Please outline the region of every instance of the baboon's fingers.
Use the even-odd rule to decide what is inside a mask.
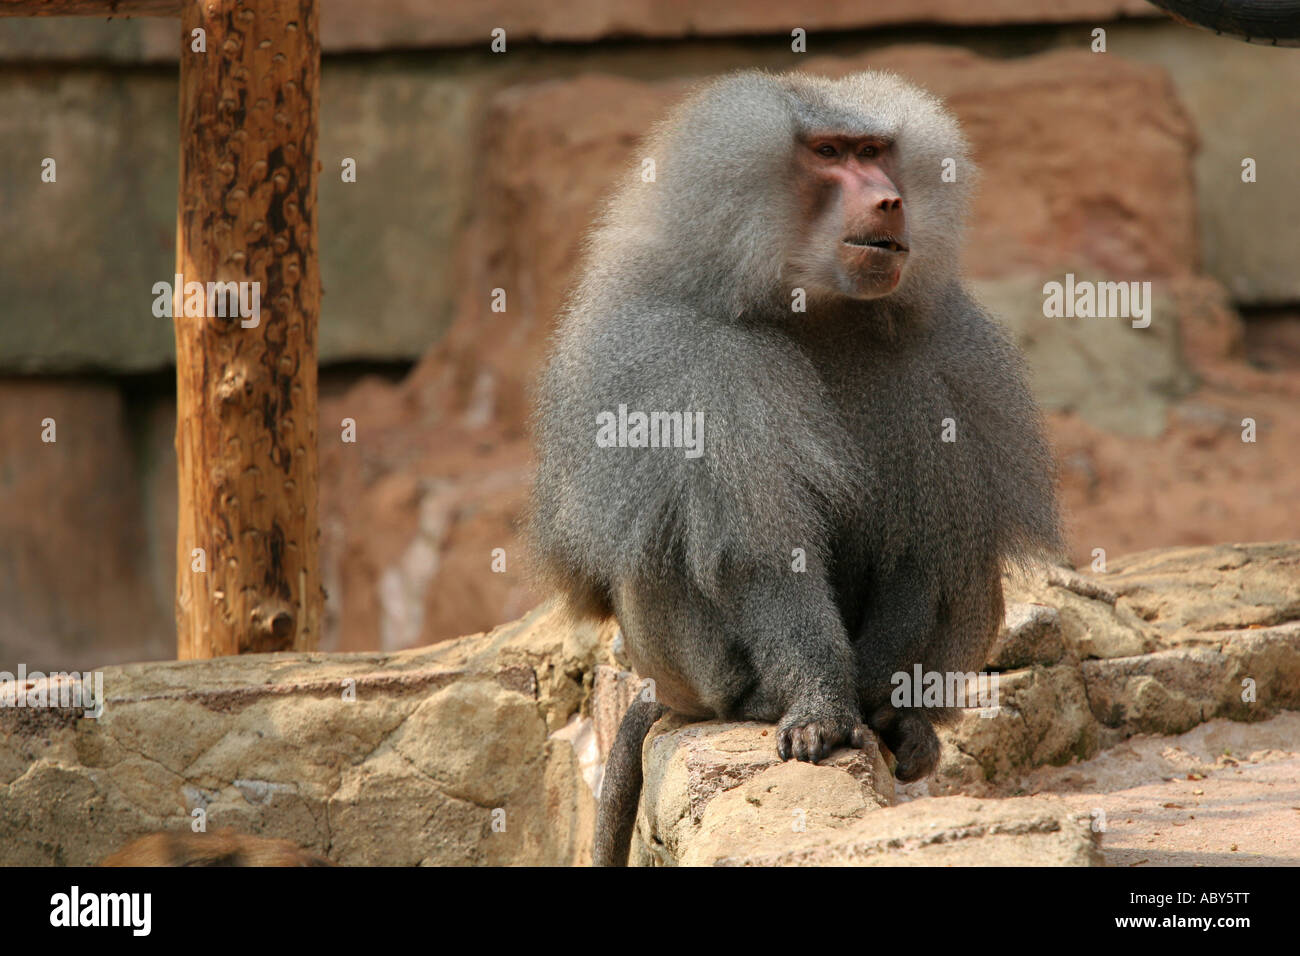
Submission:
[[[869,727],[864,724],[857,724],[853,730],[850,739],[850,745],[856,749],[866,749],[871,738],[871,732]]]
[[[863,746],[861,733],[866,730],[852,718],[823,718],[796,721],[780,729],[777,735],[778,754],[783,760],[794,759],[816,763],[828,756],[834,750],[841,745]]]
[[[902,712],[894,723],[890,734],[884,739],[896,757],[895,777],[902,782],[912,782],[932,773],[938,762],[941,749],[939,741],[928,719],[918,713]]]

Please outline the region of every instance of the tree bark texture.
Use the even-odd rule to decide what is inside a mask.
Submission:
[[[173,290],[177,370],[179,516],[176,617],[180,660],[263,651],[314,649],[318,639],[323,595],[318,572],[316,331],[320,301],[317,244],[318,21],[315,0],[186,0],[181,9],[180,160],[177,260],[182,286]],[[188,283],[257,283],[261,319],[217,315],[208,296],[202,316],[187,315]],[[193,30],[205,30],[206,53],[193,51]]]

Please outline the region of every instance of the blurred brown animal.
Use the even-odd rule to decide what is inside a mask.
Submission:
[[[137,839],[102,861],[100,865],[106,867],[172,867],[195,866],[264,867],[337,866],[328,859],[300,848],[288,840],[255,837],[228,828],[210,833],[174,832],[159,832]]]

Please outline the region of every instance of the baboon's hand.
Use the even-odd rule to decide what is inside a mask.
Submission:
[[[860,722],[855,713],[838,717],[786,717],[778,729],[777,746],[779,756],[784,760],[794,758],[801,761],[819,762],[840,746],[847,745],[860,748],[865,746],[869,729]]]
[[[896,778],[903,783],[915,781],[932,773],[937,765],[941,750],[940,742],[929,720],[915,711],[896,711],[891,708],[882,708],[872,715],[871,721],[885,745],[893,754],[896,760],[894,772]]]

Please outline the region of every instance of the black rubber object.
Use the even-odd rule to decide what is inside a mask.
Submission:
[[[1170,14],[1176,20],[1213,31],[1219,34],[1263,45],[1300,46],[1300,0],[1148,0],[1154,5]]]

